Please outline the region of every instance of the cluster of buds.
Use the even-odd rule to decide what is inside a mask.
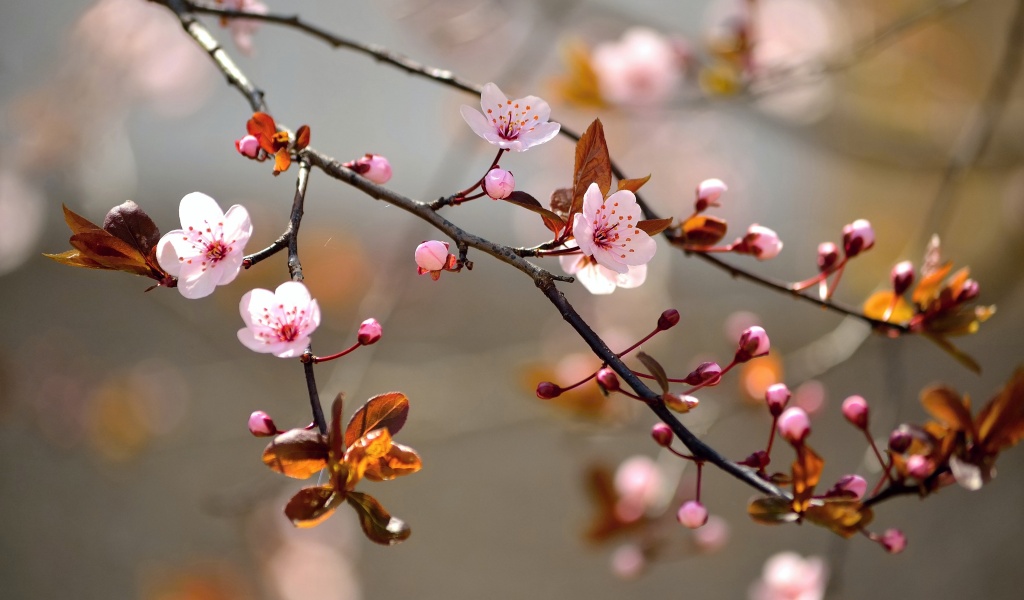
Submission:
[[[793,284],[789,288],[795,291],[801,291],[815,284],[819,284],[819,295],[822,300],[829,299],[838,285],[843,270],[850,259],[872,248],[875,242],[875,234],[871,223],[864,219],[858,219],[853,222],[844,226],[842,230],[842,257],[839,248],[834,242],[826,241],[818,245],[816,259],[818,274],[804,281]],[[830,286],[829,277],[834,277]]]
[[[697,186],[693,214],[679,224],[679,231],[674,242],[685,250],[695,252],[729,252],[752,255],[759,260],[766,260],[776,257],[782,249],[783,244],[776,232],[766,227],[756,224],[750,225],[745,235],[732,243],[722,246],[714,246],[726,235],[727,223],[723,219],[703,214],[708,208],[721,206],[717,201],[728,188],[724,182],[718,179],[707,179]]]

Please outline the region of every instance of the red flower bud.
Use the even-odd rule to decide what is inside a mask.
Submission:
[[[910,261],[902,261],[894,266],[890,275],[894,293],[898,296],[903,295],[913,283],[915,277],[913,263]]]
[[[842,413],[846,420],[859,429],[864,430],[868,427],[868,423],[869,409],[866,400],[860,396],[854,395],[845,399],[842,405]]]
[[[661,314],[658,320],[657,326],[658,330],[662,331],[667,330],[675,326],[680,320],[680,313],[675,309],[668,309]]]
[[[248,422],[248,428],[251,434],[257,437],[267,437],[276,435],[278,431],[274,422],[267,413],[260,411],[255,411],[250,416]]]
[[[358,342],[363,345],[370,345],[376,342],[381,338],[382,332],[382,326],[376,319],[371,318],[362,322],[358,331]]]
[[[657,423],[652,427],[651,434],[652,437],[657,444],[662,447],[669,447],[674,439],[674,435],[670,427],[664,423]]]
[[[596,378],[602,387],[608,391],[612,392],[620,390],[620,382],[615,372],[609,367],[604,367],[598,371]]]
[[[558,397],[563,391],[559,386],[551,382],[541,382],[536,389],[536,394],[539,399],[552,399]]]
[[[838,247],[833,242],[822,242],[818,247],[817,265],[820,273],[828,271],[835,265],[839,258],[838,251]]]

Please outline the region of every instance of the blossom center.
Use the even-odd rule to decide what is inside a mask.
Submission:
[[[277,330],[277,334],[279,341],[290,342],[298,338],[299,334],[299,329],[292,321],[281,325]]]
[[[207,245],[205,257],[215,263],[225,258],[229,254],[231,250],[230,246],[226,245],[222,240],[214,240]]]

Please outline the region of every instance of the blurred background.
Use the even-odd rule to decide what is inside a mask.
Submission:
[[[238,297],[253,287],[273,288],[288,277],[283,255],[267,261],[205,299],[190,301],[134,276],[65,267],[40,256],[68,249],[61,203],[97,223],[115,205],[132,198],[166,231],[178,228],[178,200],[195,190],[249,209],[255,226],[250,251],[268,245],[285,227],[295,183],[293,170],[274,179],[269,165],[241,159],[231,144],[243,134],[250,110],[164,8],[140,0],[13,1],[0,6],[0,521],[4,598],[280,599],[319,598],[612,598],[680,593],[709,598],[746,598],[766,559],[783,549],[824,558],[831,574],[830,598],[1017,597],[1024,581],[1018,558],[1024,550],[1024,450],[1012,449],[999,460],[999,476],[977,493],[953,486],[922,502],[910,496],[879,506],[873,528],[901,527],[910,539],[906,553],[892,557],[862,537],[845,542],[818,527],[758,527],[744,514],[751,490],[711,469],[705,473],[703,500],[729,534],[702,540],[667,517],[644,530],[592,545],[584,536],[598,509],[586,492],[587,470],[645,455],[658,480],[692,495],[692,469],[659,454],[647,435],[654,418],[619,396],[604,400],[594,387],[557,404],[537,401],[532,388],[544,377],[566,385],[598,364],[526,277],[477,253],[474,269],[432,280],[415,275],[414,246],[437,235],[417,219],[312,172],[299,243],[307,281],[325,316],[314,346],[325,354],[351,345],[359,322],[373,316],[385,326],[382,342],[316,369],[324,403],[344,390],[348,413],[373,394],[400,389],[411,398],[410,420],[397,439],[419,451],[426,466],[412,478],[361,486],[413,527],[409,541],[390,549],[367,542],[348,508],[314,530],[295,530],[281,514],[283,503],[302,485],[267,470],[244,423],[252,410],[265,410],[284,428],[309,422],[305,384],[299,364],[249,352],[236,341]],[[734,263],[790,282],[812,276],[819,241],[840,241],[842,225],[866,217],[878,233],[875,248],[851,263],[834,298],[855,307],[885,285],[894,262],[921,259],[930,234],[941,235],[943,257],[968,267],[997,313],[976,335],[954,341],[984,367],[976,376],[924,338],[883,339],[858,324],[749,284],[662,245],[643,287],[596,298],[574,284],[565,293],[614,348],[646,335],[665,308],[678,308],[682,323],[643,348],[682,377],[702,360],[729,362],[742,327],[761,322],[772,338],[772,357],[707,392],[686,422],[729,457],[741,459],[762,444],[771,422],[754,398],[765,380],[783,379],[812,408],[815,446],[827,461],[822,486],[851,471],[876,480],[862,437],[838,413],[842,398],[859,393],[871,402],[874,433],[882,439],[900,421],[924,422],[916,394],[939,379],[985,403],[1021,362],[1024,330],[1024,94],[1018,74],[1022,33],[1019,2],[926,0],[763,0],[756,2],[397,0],[350,2],[266,0],[270,10],[299,15],[336,33],[383,46],[480,83],[495,81],[510,97],[538,94],[552,103],[553,119],[578,132],[600,116],[613,157],[631,176],[653,175],[643,195],[661,215],[686,217],[699,181],[717,176],[730,186],[715,214],[731,223],[730,240],[755,222],[778,230],[786,249],[770,263],[729,256]],[[390,158],[393,189],[422,201],[450,194],[476,180],[494,154],[462,121],[458,107],[478,99],[278,27],[259,27],[246,54],[246,32],[203,21],[261,89],[279,123],[311,125],[313,147],[346,161],[374,151]],[[445,212],[446,217],[493,241],[525,246],[545,240],[539,218],[483,199]],[[522,189],[542,199],[571,180],[573,144],[559,139],[502,161]]]

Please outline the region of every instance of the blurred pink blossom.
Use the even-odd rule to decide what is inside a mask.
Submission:
[[[665,103],[671,96],[681,81],[683,64],[675,45],[666,37],[651,29],[635,27],[626,31],[619,41],[602,43],[596,46],[591,56],[591,65],[597,76],[602,99],[611,104],[629,106],[651,106]]]
[[[761,578],[753,583],[749,590],[748,599],[753,600],[820,600],[824,597],[828,576],[828,568],[823,558],[815,556],[804,558],[793,552],[781,552],[770,557],[764,565]]]

